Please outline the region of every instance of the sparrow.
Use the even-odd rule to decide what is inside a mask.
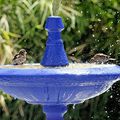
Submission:
[[[26,61],[26,55],[27,53],[25,49],[21,49],[13,58],[12,63],[14,65],[21,65],[25,63]]]
[[[103,64],[109,64],[117,62],[116,61],[116,59],[112,58],[108,55],[102,53],[98,53],[96,54],[90,59],[89,63]]]

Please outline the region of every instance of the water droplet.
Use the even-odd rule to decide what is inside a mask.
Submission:
[[[93,35],[92,33],[92,37],[95,37],[94,33]]]
[[[110,55],[112,55],[111,51],[109,54]]]
[[[75,103],[73,106],[73,109],[75,109]]]
[[[91,118],[94,118],[92,115]]]
[[[119,93],[116,95],[119,96]]]
[[[110,110],[111,114],[113,111],[114,110]]]
[[[107,113],[107,111],[104,112]]]
[[[112,94],[110,97],[111,98],[113,98]]]

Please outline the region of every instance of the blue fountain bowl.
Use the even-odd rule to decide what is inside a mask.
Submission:
[[[26,65],[20,66],[6,65],[0,66],[0,89],[14,97],[23,100],[27,101],[28,103],[35,104],[53,105],[57,104],[61,104],[78,103],[83,102],[83,101],[91,98],[101,94],[110,88],[112,84],[120,79],[120,67],[115,65],[104,65],[84,64],[70,64],[69,66],[65,67],[57,67],[55,68],[51,67],[45,68],[39,65],[40,64],[36,64],[34,65]]]

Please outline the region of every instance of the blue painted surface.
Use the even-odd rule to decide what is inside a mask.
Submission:
[[[28,103],[33,104],[41,104],[45,106],[43,108],[47,115],[47,119],[50,120],[62,120],[62,113],[64,113],[66,109],[65,110],[66,105],[71,103],[73,104],[83,102],[83,101],[94,97],[105,92],[106,90],[110,88],[112,84],[120,79],[120,66],[106,65],[104,67],[100,68],[98,66],[93,68],[77,68],[59,67],[55,68],[51,67],[52,68],[31,69],[25,69],[21,68],[13,69],[15,68],[10,69],[2,68],[0,70],[0,89],[16,98],[27,101]],[[49,109],[53,109],[52,113]]]
[[[65,113],[67,109],[65,105],[54,105],[48,106],[50,105],[44,105],[43,107],[43,111],[47,114],[46,115],[47,120],[63,120],[63,114]]]
[[[50,18],[49,16],[46,22],[46,26],[45,27],[48,32],[48,38],[46,44],[46,49],[42,59],[41,64],[44,66],[65,66],[69,64],[68,61],[64,48],[62,39],[61,38],[61,31],[63,30],[64,26],[62,22],[62,21],[61,17],[50,16]]]
[[[102,92],[102,91],[104,87],[108,87],[108,89],[112,83],[120,78],[120,67],[118,66],[108,66],[110,67],[94,68],[72,68],[72,69],[64,67],[60,68],[52,68],[32,69],[0,69],[0,88],[6,92],[14,97],[21,99],[33,104],[45,104],[49,105],[57,104],[61,104],[78,103],[90,98],[91,96],[95,96],[99,94],[96,93]]]
[[[47,20],[46,24],[46,28],[48,31],[48,39],[47,41],[45,53],[41,62],[42,66],[51,66],[51,68],[31,69],[30,68],[26,69],[20,68],[14,69],[14,65],[13,68],[0,68],[0,89],[16,98],[20,99],[32,104],[41,104],[44,106],[43,109],[46,112],[48,120],[63,120],[62,115],[66,110],[66,105],[72,103],[74,104],[77,103],[83,102],[88,99],[92,98],[101,94],[111,87],[112,84],[117,81],[120,80],[120,68],[119,66],[111,65],[105,65],[102,67],[98,67],[98,66],[91,68],[80,68],[58,67],[56,68],[52,66],[63,66],[68,65],[68,60],[66,54],[64,50],[63,44],[60,33],[64,27],[64,26],[60,17],[49,17]]]

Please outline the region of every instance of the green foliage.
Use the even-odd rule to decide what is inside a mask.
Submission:
[[[65,44],[67,46],[71,46],[66,48],[69,55],[69,56],[72,56],[79,59],[86,60],[88,59],[96,53],[101,52],[102,52],[116,58],[119,62],[120,56],[120,46],[119,48],[120,42],[120,33],[119,35],[120,29],[120,25],[119,21],[120,17],[120,12],[119,7],[120,5],[118,1],[116,0],[107,1],[103,0],[89,0],[79,1],[77,0],[76,4],[74,4],[75,9],[80,12],[80,16],[76,16],[75,18],[75,22],[74,24],[70,24],[70,22],[69,18],[67,19],[65,19],[65,25],[67,26],[64,32],[66,33],[67,31],[67,34],[63,34],[66,39]],[[84,45],[85,44],[84,50],[83,47],[81,52],[80,49],[76,49],[76,48],[80,48],[80,46]],[[73,46],[75,50],[71,53],[69,54],[69,52]],[[68,35],[69,33],[69,37]]]
[[[38,106],[27,104],[24,102],[19,100],[15,100],[9,96],[1,93],[0,98],[0,104],[2,108],[1,110],[0,108],[0,119],[3,120],[16,120],[20,119],[25,120],[36,120],[40,119],[41,120],[45,120],[45,114],[43,114],[42,109],[40,105]]]
[[[60,5],[61,5],[62,0],[53,0],[52,7],[53,15],[56,16],[58,15]]]
[[[110,55],[120,61],[120,2],[117,0],[64,0],[60,3],[55,2],[59,0],[50,0],[0,0],[0,63],[2,64],[6,63],[10,63],[13,56],[12,54],[19,50],[21,48],[25,48],[28,53],[28,59],[27,57],[29,63],[35,62],[39,62],[44,52],[47,33],[44,29],[45,21],[48,16],[53,14],[54,15],[58,14],[58,15],[62,16],[65,27],[65,29],[62,33],[62,35],[69,60],[75,62],[86,61],[92,56],[96,53],[101,52]],[[115,110],[110,118],[106,117],[111,115],[111,112],[106,113],[106,108],[109,112],[112,108],[109,108],[108,101],[109,101],[109,104],[112,104],[108,97],[109,94],[113,94],[111,89],[111,93],[109,92],[102,95],[93,99],[87,101],[80,105],[76,105],[73,110],[73,105],[68,105],[68,111],[65,115],[65,120],[114,120],[112,119],[119,120],[119,116],[120,111]],[[15,100],[9,96],[2,93],[0,95],[0,120],[16,120],[20,119],[27,120],[44,120],[45,116],[42,114],[42,110],[41,106],[30,105],[24,102],[17,100]],[[57,11],[56,4],[58,4],[59,12]],[[119,103],[116,101],[115,106]],[[118,112],[117,116],[113,115]],[[53,1],[53,7],[51,6]],[[114,89],[118,91],[118,88]],[[51,12],[53,8],[53,13]],[[120,84],[119,82],[116,84]]]
[[[106,93],[97,97],[86,101],[82,104],[78,104],[74,106],[72,105],[68,105],[68,112],[64,115],[64,119],[67,120],[107,120],[107,115],[108,115],[105,110],[105,106],[107,102],[109,93]]]

